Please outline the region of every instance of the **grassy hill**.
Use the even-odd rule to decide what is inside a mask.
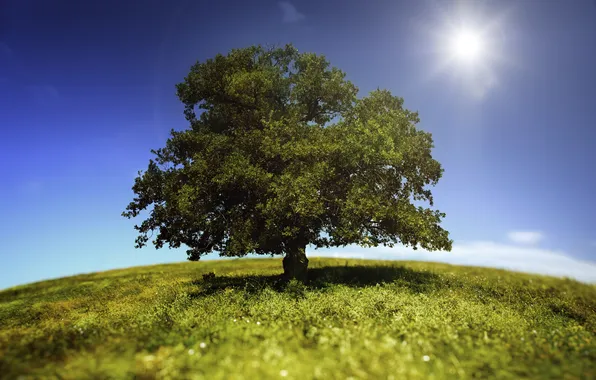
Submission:
[[[313,258],[310,264],[309,284],[280,282],[281,259],[262,259],[185,263],[133,268],[76,276],[16,287],[0,292],[0,378],[52,378],[75,379],[138,378],[254,379],[263,378],[375,379],[512,378],[596,378],[596,287],[568,280],[486,269],[428,263],[371,261]],[[202,279],[207,272],[215,272],[215,279]]]

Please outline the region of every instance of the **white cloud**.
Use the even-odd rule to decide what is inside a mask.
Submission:
[[[316,250],[308,249],[308,256],[322,256],[395,260],[408,260],[441,262],[459,265],[490,267],[561,277],[567,277],[590,283],[596,283],[596,263],[588,262],[573,258],[562,252],[533,247],[481,241],[455,243],[451,252],[431,252],[420,249],[416,251],[404,246],[368,248],[349,246],[345,248],[322,249]]]
[[[294,5],[287,1],[282,1],[278,3],[278,4],[282,11],[283,15],[283,22],[290,23],[296,22],[301,20],[306,17],[296,9]]]
[[[512,231],[507,234],[510,241],[514,243],[528,245],[535,245],[544,239],[544,233],[537,231]]]

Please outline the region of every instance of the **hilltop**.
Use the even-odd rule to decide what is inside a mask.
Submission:
[[[596,376],[596,287],[574,281],[484,268],[451,266],[447,264],[312,258],[308,284],[282,282],[279,277],[280,259],[249,259],[182,263],[131,268],[76,276],[15,287],[0,292],[0,374],[5,377],[84,379],[89,378],[210,378],[286,378],[291,379],[402,378],[592,378]],[[216,277],[202,276],[213,271]]]

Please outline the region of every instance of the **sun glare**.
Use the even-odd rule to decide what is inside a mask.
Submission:
[[[453,85],[459,86],[460,94],[470,95],[474,98],[480,100],[484,98],[492,88],[499,86],[499,78],[506,64],[508,66],[516,64],[507,53],[506,44],[508,34],[514,33],[507,28],[508,15],[511,11],[505,8],[498,13],[485,7],[482,2],[458,2],[457,6],[448,6],[446,2],[437,2],[426,18],[415,25],[420,32],[420,40],[425,40],[429,42],[415,45],[421,57],[428,58],[429,65],[424,80],[432,80],[442,77],[450,80]]]
[[[455,57],[460,60],[468,63],[477,61],[482,57],[483,43],[482,39],[479,33],[470,30],[461,30],[456,32],[452,38],[451,45],[451,50]]]

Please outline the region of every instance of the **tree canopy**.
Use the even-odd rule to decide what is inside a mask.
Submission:
[[[243,256],[250,253],[284,255],[284,269],[287,276],[305,278],[307,262],[305,246],[325,247],[355,244],[366,246],[401,244],[433,250],[450,250],[452,242],[440,223],[446,214],[432,209],[433,199],[430,189],[442,176],[443,168],[431,155],[433,144],[432,135],[417,128],[418,114],[404,108],[402,99],[385,90],[377,90],[362,98],[357,97],[358,89],[321,55],[299,52],[291,45],[276,48],[250,47],[236,50],[193,65],[183,82],[177,85],[177,95],[185,106],[184,113],[190,127],[183,131],[172,131],[164,147],[153,151],[155,157],[136,179],[133,188],[135,196],[122,215],[132,219],[145,210],[149,216],[134,228],[139,232],[135,247],[145,246],[155,231],[152,243],[158,248],[188,246],[188,259],[195,260],[214,250],[222,256]]]

